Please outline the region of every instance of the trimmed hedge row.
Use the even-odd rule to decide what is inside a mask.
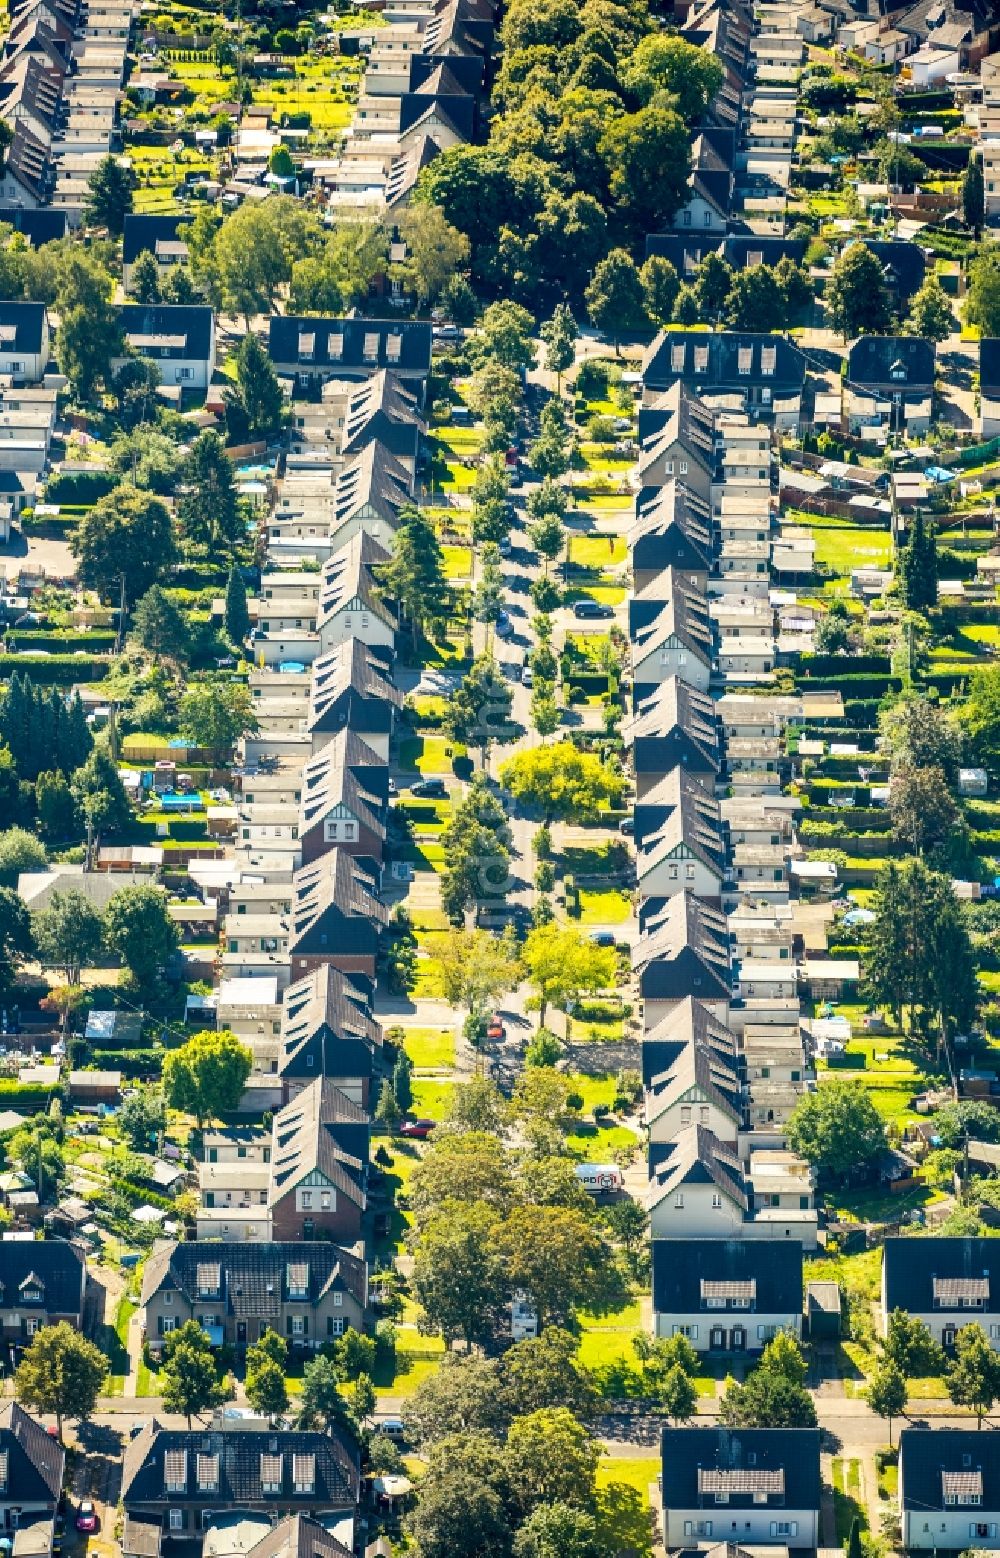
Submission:
[[[802,654],[795,665],[802,677],[854,675],[888,675],[891,671],[890,657],[878,655]],[[845,666],[851,667],[849,671],[845,671]]]
[[[73,654],[77,652],[97,654],[113,650],[117,636],[113,630],[99,629],[66,632],[17,629],[8,635],[21,650],[44,651],[50,654]]]
[[[35,683],[69,685],[78,681],[100,681],[108,672],[108,660],[94,655],[80,654],[23,655],[2,653],[0,657],[0,680],[8,679],[16,672],[29,675]]]
[[[45,501],[52,504],[83,505],[93,504],[112,490],[115,484],[115,477],[109,472],[96,470],[92,472],[74,472],[58,473],[49,478],[45,490]]]
[[[161,1066],[164,1053],[163,1049],[137,1048],[126,1050],[93,1050],[89,1058],[97,1070],[120,1071],[125,1078],[134,1079],[151,1074],[158,1074]]]

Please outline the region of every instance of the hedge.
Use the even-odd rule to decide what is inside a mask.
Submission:
[[[21,1109],[31,1112],[45,1108],[55,1088],[40,1084],[23,1084],[14,1079],[1,1079],[0,1084],[0,1108]]]
[[[110,472],[100,470],[57,473],[50,477],[45,488],[45,503],[87,505],[95,503],[113,489],[116,479]]]
[[[137,1048],[128,1050],[93,1050],[90,1055],[90,1061],[98,1071],[120,1071],[127,1079],[137,1079],[151,1074],[158,1075],[161,1067],[164,1053],[163,1049]]]
[[[800,675],[808,677],[817,676],[859,675],[866,674],[875,675],[890,674],[891,662],[887,656],[871,655],[845,656],[841,654],[801,654],[796,667]],[[845,665],[851,668],[845,672]]]
[[[803,679],[803,685],[807,684],[810,691],[840,691],[845,700],[852,695],[857,698],[868,698],[878,701],[891,691],[898,693],[902,688],[902,678],[894,676],[881,676],[844,674],[839,676],[826,676]]]
[[[100,681],[108,672],[108,662],[106,658],[83,654],[24,655],[2,653],[0,657],[0,680],[8,679],[16,672],[29,675],[35,683],[70,684],[79,681]]]
[[[115,646],[117,635],[113,630],[99,629],[61,632],[55,631],[33,630],[26,631],[18,629],[8,633],[8,643],[12,642],[21,650],[43,651],[56,655],[73,655],[77,652],[97,654],[111,652]]]

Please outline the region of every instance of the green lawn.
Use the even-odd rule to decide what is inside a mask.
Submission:
[[[627,555],[625,538],[620,536],[572,535],[569,545],[569,561],[580,567],[595,569],[618,566],[626,561]]]
[[[399,762],[401,769],[417,771],[422,775],[450,775],[454,772],[453,759],[455,755],[464,755],[465,749],[452,744],[445,736],[418,735],[405,738],[400,744]]]
[[[579,894],[581,910],[579,920],[580,924],[600,925],[612,925],[623,924],[632,917],[632,902],[629,894],[618,889],[600,890],[580,889]]]
[[[868,1525],[862,1493],[861,1464],[859,1460],[835,1457],[832,1462],[832,1479],[837,1541],[843,1544],[849,1536],[855,1518],[859,1519],[862,1529],[867,1529]]]
[[[651,1558],[655,1523],[650,1497],[650,1486],[656,1482],[660,1472],[659,1458],[654,1452],[646,1456],[630,1458],[606,1457],[599,1464],[597,1474],[598,1496],[598,1538],[601,1545],[611,1551],[631,1550],[641,1558]]]
[[[404,1047],[416,1071],[436,1071],[450,1069],[454,1066],[456,1041],[454,1032],[446,1029],[426,1027],[414,1027],[405,1030]]]
[[[414,1077],[412,1084],[413,1099],[412,1112],[415,1117],[432,1119],[436,1121],[442,1120],[454,1094],[455,1083],[432,1081]]]
[[[446,544],[441,547],[443,565],[445,576],[448,580],[470,580],[472,571],[472,547],[452,544]]]
[[[837,573],[846,576],[854,569],[866,566],[886,567],[891,554],[891,537],[873,527],[860,528],[838,523],[831,519],[816,520],[813,516],[804,516],[802,522],[809,524],[816,546],[816,561]]]

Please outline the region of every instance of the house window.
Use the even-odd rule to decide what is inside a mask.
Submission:
[[[363,348],[363,356],[365,360],[370,362],[377,361],[379,346],[379,336],[377,332],[367,332],[364,337]]]
[[[664,467],[665,473],[668,475],[674,475],[674,461],[666,461]]]
[[[708,347],[701,345],[695,345],[694,350],[694,369],[695,373],[704,373],[708,367]]]
[[[744,376],[749,375],[751,371],[752,357],[752,349],[749,347],[738,347],[738,371],[739,375]]]
[[[341,1307],[343,1304],[343,1295],[340,1291],[333,1294],[333,1302],[335,1307]]]
[[[675,1209],[683,1209],[684,1205],[684,1197],[682,1192],[676,1192],[674,1200],[674,1205]]]
[[[682,373],[684,369],[685,355],[685,348],[683,344],[673,344],[671,347],[671,371],[675,373]]]
[[[301,1191],[301,1209],[308,1210],[312,1207],[312,1191]]]
[[[328,338],[328,356],[333,361],[338,361],[342,359],[344,346],[344,337],[342,333],[337,334],[331,334]]]
[[[182,1510],[178,1509],[169,1509],[169,1529],[172,1531],[178,1531],[183,1529],[184,1523],[184,1515]]]
[[[684,475],[688,473],[688,462],[683,460],[679,461],[679,474]]]
[[[689,1126],[691,1122],[691,1110],[690,1106],[682,1106],[681,1115],[681,1122],[682,1126]]]
[[[34,1336],[40,1328],[40,1320],[36,1317],[27,1317],[25,1322],[26,1332],[28,1336]]]
[[[675,1324],[672,1328],[672,1335],[682,1335],[689,1340],[694,1341],[698,1338],[698,1325],[681,1325]]]
[[[712,1208],[717,1210],[722,1208],[722,1198],[720,1193],[714,1191],[712,1198]]]
[[[401,356],[402,336],[399,332],[394,333],[390,333],[387,339],[387,345],[386,352],[388,361],[392,363],[399,363]]]
[[[772,346],[767,346],[762,348],[761,353],[761,373],[769,376],[774,374],[776,365],[776,347]]]
[[[345,1327],[345,1322],[343,1316],[327,1316],[327,1333],[328,1337],[335,1337],[343,1334]]]
[[[305,1317],[300,1315],[296,1315],[292,1317],[292,1336],[303,1336],[305,1333]]]

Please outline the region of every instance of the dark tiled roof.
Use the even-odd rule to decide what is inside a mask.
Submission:
[[[731,993],[731,974],[728,924],[724,913],[690,893],[682,892],[669,899],[659,919],[647,925],[633,947],[633,967],[640,975],[643,993],[647,999],[664,999],[694,996],[701,1000],[728,999]]]
[[[899,1437],[900,1487],[903,1508],[920,1514],[945,1508],[945,1482],[956,1497],[959,1507],[949,1506],[953,1514],[961,1514],[962,1494],[976,1491],[971,1481],[978,1474],[981,1490],[975,1506],[965,1505],[970,1520],[982,1520],[984,1511],[995,1512],[1000,1508],[1000,1441],[991,1434],[972,1430],[904,1428]]]
[[[383,1049],[383,1030],[371,1014],[372,989],[370,983],[357,975],[346,975],[325,965],[288,987],[283,1003],[279,1074],[284,1078],[342,1077],[371,1074],[374,1055]]]
[[[882,264],[887,279],[898,293],[900,303],[904,309],[924,281],[926,270],[925,254],[918,244],[908,241],[863,239],[864,244]]]
[[[125,1448],[121,1499],[126,1508],[156,1504],[182,1505],[188,1501],[218,1507],[267,1504],[273,1500],[277,1506],[295,1496],[293,1489],[293,1456],[315,1457],[315,1505],[317,1509],[351,1508],[358,1502],[360,1482],[359,1450],[352,1438],[342,1431],[261,1433],[247,1430],[220,1432],[165,1430],[152,1418]],[[218,1457],[218,1491],[199,1490],[197,1479],[198,1456]],[[262,1491],[262,1462],[273,1458],[279,1465],[281,1491],[273,1494]],[[165,1464],[170,1456],[170,1466],[184,1474],[185,1492],[165,1491]]]
[[[421,427],[426,426],[417,407],[417,397],[395,373],[381,370],[355,387],[349,399],[345,415],[343,450],[345,454],[355,454],[376,439],[388,454],[416,455]]]
[[[377,896],[375,876],[359,859],[335,848],[316,861],[295,873],[290,921],[289,950],[292,955],[313,954],[333,956],[357,950],[374,952],[379,927],[388,923],[388,912]]]
[[[632,748],[636,772],[663,772],[665,768],[639,767],[643,745],[658,742],[676,733],[689,746],[701,761],[704,769],[717,771],[720,765],[718,722],[713,700],[674,676],[666,679],[652,694],[638,703],[633,718],[624,724],[622,732],[626,747]],[[650,760],[658,757],[654,746],[650,746]]]
[[[42,1293],[42,1301],[38,1308],[50,1314],[72,1315],[81,1313],[85,1264],[83,1256],[73,1245],[58,1239],[32,1240],[0,1240],[0,1308],[16,1309],[22,1301],[19,1296],[27,1278],[32,1275],[38,1279],[37,1285]]]
[[[699,1472],[783,1472],[783,1508],[818,1511],[820,1500],[820,1429],[730,1429],[714,1427],[710,1428],[665,1428],[661,1440],[663,1497],[666,1508],[680,1509],[697,1508],[704,1502],[715,1506],[714,1494],[699,1493]],[[731,1494],[729,1507],[752,1506],[753,1491]]]
[[[309,1301],[314,1304],[328,1291],[340,1285],[363,1305],[366,1300],[365,1263],[332,1242],[212,1242],[167,1243],[155,1246],[144,1268],[141,1303],[145,1304],[163,1289],[178,1289],[192,1305],[199,1293],[199,1269],[209,1261],[219,1269],[219,1301],[234,1315],[274,1319],[289,1296],[289,1267],[303,1268]]]
[[[654,1205],[667,1199],[684,1185],[713,1185],[744,1214],[749,1210],[750,1198],[739,1160],[734,1152],[722,1144],[709,1128],[699,1125],[692,1125],[684,1129],[668,1144],[651,1143],[649,1151],[649,1174],[653,1182],[651,1198]]]
[[[160,337],[167,341],[174,339],[184,344],[166,347],[170,357],[208,361],[211,355],[214,324],[214,313],[210,307],[197,305],[123,305],[119,313],[119,321],[124,334],[131,340]],[[140,354],[144,348],[138,347]]]
[[[1000,1309],[1000,1240],[965,1237],[944,1237],[928,1235],[886,1239],[883,1253],[886,1312],[900,1308],[916,1314],[926,1314],[938,1309],[973,1321],[982,1312],[997,1313]],[[989,1284],[989,1299],[980,1310],[959,1309],[957,1299],[952,1303],[941,1284],[948,1279],[984,1278]],[[938,1286],[938,1302],[935,1301],[935,1282]]]
[[[981,391],[996,396],[1000,391],[1000,338],[983,338],[980,343],[979,356]]]
[[[911,389],[930,390],[934,379],[935,345],[925,338],[866,335],[856,341],[849,351],[847,366],[847,382],[857,386],[890,386],[897,383],[902,390]]]
[[[801,393],[805,373],[805,360],[800,351],[783,335],[746,332],[671,331],[659,334],[647,350],[642,369],[644,383],[651,388],[665,387],[679,378],[693,388],[710,392],[743,392],[749,385],[768,386],[778,395]]]
[[[299,365],[308,371],[314,369],[374,372],[380,369],[425,374],[430,370],[431,346],[431,326],[429,321],[371,319],[352,314],[342,318],[272,315],[269,321],[269,349],[273,362],[285,365]],[[342,338],[341,351],[331,353],[330,337]],[[367,358],[364,349],[368,337],[374,339],[375,351]],[[304,358],[300,350],[300,340],[310,342],[308,355]],[[391,356],[389,346],[399,340],[398,356]]]
[[[713,656],[712,624],[705,595],[672,567],[668,567],[652,584],[629,600],[628,629],[632,647],[633,667],[639,667],[639,661],[675,639],[691,654],[711,668]]]
[[[711,525],[707,508],[678,482],[672,479],[665,486],[640,492],[636,507],[636,518],[627,537],[634,570],[642,571],[657,570],[671,566],[708,572],[714,553]]]
[[[313,662],[308,727],[309,731],[326,732],[347,728],[364,734],[388,731],[392,728],[394,711],[402,707],[402,695],[390,680],[386,662],[377,650],[370,648],[355,636]]]
[[[32,209],[16,206],[0,206],[0,224],[10,226],[27,238],[34,248],[47,242],[65,238],[69,221],[66,212],[52,209]]]
[[[653,1308],[662,1314],[699,1312],[702,1308],[702,1283],[754,1283],[754,1295],[750,1313],[771,1314],[801,1314],[803,1298],[803,1255],[800,1241],[740,1240],[652,1240]]]
[[[247,1553],[246,1558],[352,1558],[352,1554],[340,1544],[333,1535],[317,1522],[304,1515],[295,1515],[281,1521]]]
[[[65,1457],[64,1449],[38,1422],[13,1401],[7,1401],[0,1408],[0,1451],[7,1456],[7,1486],[3,1496],[6,1503],[56,1502],[61,1492]]]
[[[185,237],[184,229],[189,223],[189,219],[180,215],[158,215],[128,214],[125,218],[123,234],[123,262],[127,265],[134,263],[140,254],[146,252],[155,253],[157,242],[174,242]]]
[[[317,610],[317,626],[320,630],[326,620],[340,610],[351,606],[355,600],[361,601],[363,607],[394,627],[394,617],[378,591],[375,570],[389,561],[389,555],[367,532],[359,531],[350,542],[324,564]]]
[[[668,1072],[684,1049],[692,1045],[706,1048],[734,1068],[740,1064],[739,1048],[735,1035],[722,1023],[718,1021],[701,1001],[689,997],[676,1004],[645,1036],[642,1043],[642,1068],[644,1084],[648,1087]]]
[[[368,1160],[369,1118],[366,1111],[354,1103],[329,1080],[317,1078],[274,1116],[270,1200],[272,1207],[282,1197],[295,1189],[307,1175],[317,1171],[351,1201],[363,1206],[365,1201],[363,1184]]]

